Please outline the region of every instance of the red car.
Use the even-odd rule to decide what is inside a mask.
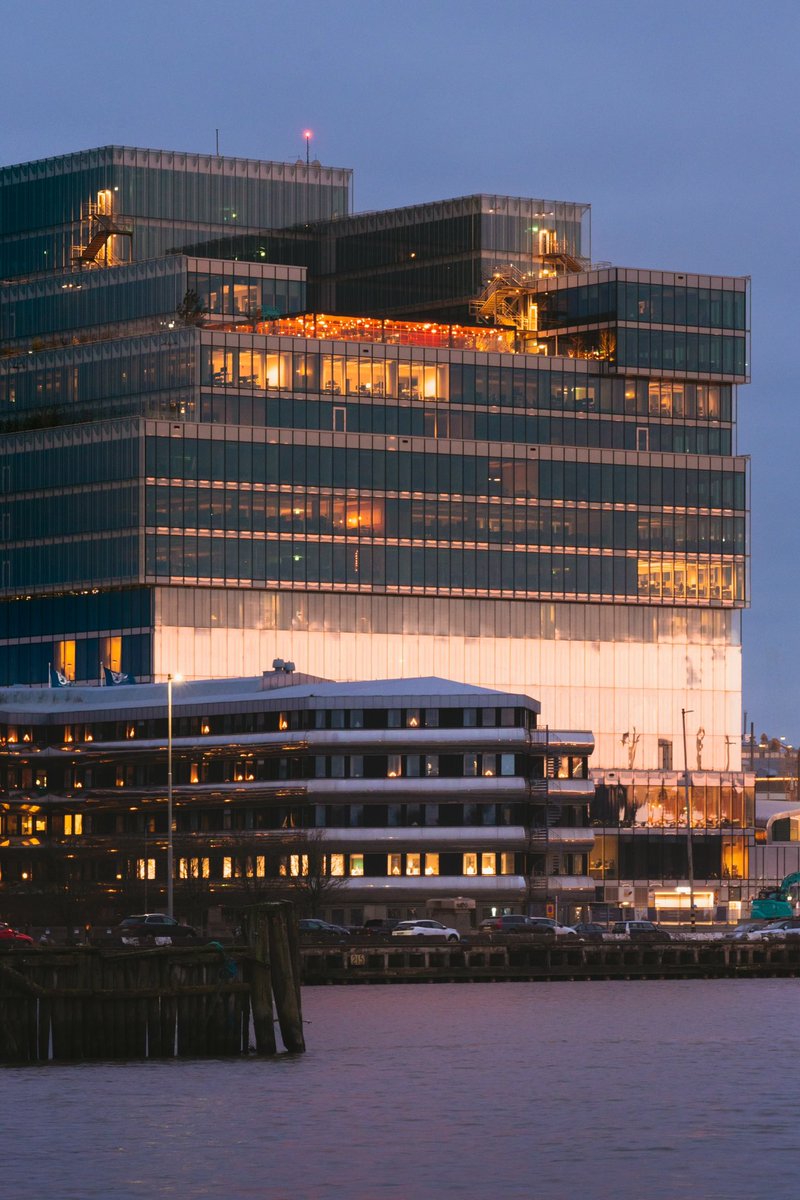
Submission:
[[[33,945],[33,938],[26,934],[18,932],[12,928],[5,922],[0,922],[0,946],[10,945]]]

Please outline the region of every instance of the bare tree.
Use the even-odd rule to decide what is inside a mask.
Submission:
[[[176,314],[183,325],[194,326],[202,324],[203,317],[207,311],[201,303],[198,293],[192,289],[188,289],[185,293],[183,298],[176,308]]]
[[[323,831],[318,829],[292,829],[262,839],[254,838],[246,843],[237,842],[238,870],[237,878],[243,895],[252,903],[268,899],[290,899],[301,914],[315,918],[345,888],[344,874],[331,874],[336,862],[326,844]]]

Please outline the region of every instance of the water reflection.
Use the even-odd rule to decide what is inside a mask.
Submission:
[[[662,1200],[796,1197],[798,1165],[790,1070],[799,1040],[795,1029],[796,980],[463,985],[307,989],[304,996],[309,1052],[305,1057],[258,1061],[10,1069],[2,1072],[5,1146],[3,1199],[58,1196],[62,1200],[138,1200],[145,1197],[364,1200],[445,1196],[537,1200]]]

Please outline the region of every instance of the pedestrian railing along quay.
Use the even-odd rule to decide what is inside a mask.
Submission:
[[[0,1063],[233,1056],[247,1054],[253,1045],[258,1053],[273,1055],[277,1050],[272,1000],[285,1048],[291,1052],[304,1051],[296,926],[290,903],[276,902],[251,907],[242,916],[247,946],[230,949],[220,945],[101,948],[93,947],[11,949],[0,953]]]
[[[800,939],[762,944],[742,942],[708,941],[674,941],[664,944],[630,943],[593,943],[544,945],[516,940],[512,943],[475,946],[421,945],[397,947],[393,945],[312,947],[301,948],[301,977],[304,984],[345,984],[372,983],[666,979],[679,978],[737,978],[800,975]]]

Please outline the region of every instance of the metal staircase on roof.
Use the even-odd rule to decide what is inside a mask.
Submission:
[[[118,265],[119,261],[109,254],[109,244],[114,236],[133,237],[133,222],[129,217],[115,216],[107,210],[105,204],[90,202],[88,210],[88,239],[86,245],[75,250],[72,255],[76,265],[99,265],[100,256],[105,252],[102,262],[104,266]]]

